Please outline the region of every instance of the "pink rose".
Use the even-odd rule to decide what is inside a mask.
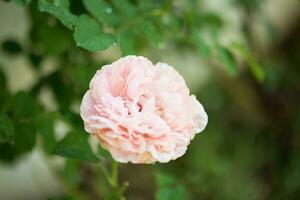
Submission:
[[[96,74],[90,82],[89,89],[84,96],[81,105],[81,116],[84,121],[85,130],[97,137],[102,146],[110,152],[114,159],[120,162],[144,163],[165,162],[176,159],[185,153],[190,142],[194,138],[195,134],[202,131],[206,126],[208,119],[203,107],[196,99],[194,95],[190,95],[184,80],[174,68],[164,63],[158,63],[154,66],[147,58],[134,56],[128,56],[118,60],[111,64],[103,66]]]

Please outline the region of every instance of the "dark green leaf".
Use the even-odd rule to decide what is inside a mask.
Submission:
[[[115,44],[115,38],[112,34],[106,33],[105,33],[101,30],[101,26],[95,20],[90,17],[86,15],[81,15],[77,20],[75,27],[74,35],[74,39],[75,39],[77,45],[87,50],[92,51],[99,51],[107,49],[111,45]]]
[[[89,12],[97,19],[101,22],[105,23],[110,26],[114,26],[119,23],[119,19],[116,14],[114,10],[111,5],[109,5],[106,1],[102,0],[83,0],[84,5]]]
[[[8,162],[12,161],[16,158],[17,154],[16,155],[15,149],[13,145],[14,144],[8,143],[1,144],[0,142],[0,160],[3,161]]]
[[[70,160],[68,158],[65,164],[64,168],[61,172],[62,175],[64,179],[68,184],[69,186],[74,187],[78,186],[81,180],[80,167],[80,162],[76,160]]]
[[[50,27],[45,24],[41,24],[35,33],[35,39],[39,42],[41,46],[44,50],[46,54],[57,55],[62,53],[68,50],[68,49],[71,45],[72,41],[72,37],[70,33],[63,29],[58,27]]]
[[[6,52],[10,54],[17,54],[22,52],[22,48],[20,44],[17,41],[13,40],[7,40],[3,42],[2,45],[2,49]]]
[[[14,137],[14,126],[12,121],[9,116],[8,116],[4,113],[0,113],[0,143],[5,143],[9,142],[11,143],[13,141]]]
[[[87,140],[88,139],[88,135],[86,133],[77,131],[72,131],[67,134],[66,137],[56,144],[54,151],[54,155],[55,154],[65,157],[76,159],[89,161],[96,162],[98,161],[98,159],[93,153],[91,149]]]
[[[6,89],[6,81],[7,83],[5,75],[1,69],[0,71],[0,86],[1,92],[5,87]]]
[[[33,124],[32,123],[24,122],[21,122],[17,123],[15,127],[16,127],[17,131],[15,131],[15,148],[17,153],[25,153],[31,151],[35,145],[36,139],[36,131]]]
[[[238,70],[237,66],[236,61],[233,55],[228,49],[223,47],[219,47],[218,52],[219,50],[219,58],[222,63],[223,64],[224,64],[229,74],[234,76],[235,75],[237,74]]]
[[[53,3],[48,2],[50,1],[44,0],[39,0],[38,3],[38,7],[41,12],[46,12],[54,16],[58,19],[59,19],[62,24],[71,29],[73,29],[73,27],[75,24],[76,20],[76,16],[72,14],[69,10],[69,1],[67,0],[54,0]]]
[[[34,121],[35,125],[35,126],[38,132],[39,133],[40,133],[43,138],[43,146],[45,150],[47,153],[51,153],[52,152],[55,145],[54,127],[54,119],[51,113],[41,113],[37,115],[36,116]]]
[[[9,108],[10,102],[10,94],[7,87],[5,74],[4,74],[1,69],[0,72],[0,89],[1,93],[0,98],[0,111],[7,111],[8,106]]]
[[[36,101],[31,95],[24,92],[20,92],[16,94],[13,99],[13,114],[14,118],[19,119],[29,119],[33,117],[39,110],[39,106]]]
[[[44,57],[40,54],[36,54],[38,53],[31,52],[29,55],[29,58],[34,67],[38,67],[37,68],[39,67],[41,62],[43,58]]]
[[[173,200],[177,200],[188,199],[187,191],[186,190],[184,186],[174,177],[168,174],[162,173],[157,173],[156,176],[156,181],[158,186],[158,190],[156,194],[156,199],[159,200],[168,200],[172,199]]]

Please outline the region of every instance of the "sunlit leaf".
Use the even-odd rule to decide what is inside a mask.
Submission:
[[[113,7],[104,0],[83,0],[84,5],[89,12],[98,20],[101,22],[105,23],[110,26],[113,26],[119,23],[119,19],[115,12]]]
[[[112,1],[114,8],[115,6],[117,10],[123,15],[127,17],[133,17],[137,14],[137,10],[136,7],[131,4],[130,1],[126,0],[111,0],[111,3]]]
[[[71,29],[73,29],[73,27],[75,24],[76,20],[76,16],[71,13],[68,8],[69,8],[69,1],[67,0],[55,0],[50,3],[50,1],[46,0],[39,0],[38,3],[38,7],[41,12],[46,12],[56,17],[62,24]]]
[[[112,34],[106,33],[103,32],[100,25],[95,20],[90,17],[86,15],[81,15],[77,20],[75,27],[74,35],[74,39],[75,39],[77,45],[87,50],[92,51],[99,51],[107,49],[111,45],[115,44],[115,38]]]

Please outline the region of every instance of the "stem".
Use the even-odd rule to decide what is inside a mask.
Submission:
[[[117,162],[113,160],[112,163],[112,172],[111,176],[112,186],[117,188],[119,184],[118,183],[118,164]]]
[[[108,182],[110,187],[116,196],[119,200],[125,200],[124,193],[128,187],[130,183],[126,182],[122,183],[124,184],[119,185],[118,176],[118,164],[116,161],[112,160],[111,167],[111,173],[109,173],[109,172],[105,166],[101,163],[100,162],[99,166],[101,170],[105,176]]]

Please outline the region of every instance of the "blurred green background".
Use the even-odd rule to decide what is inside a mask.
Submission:
[[[219,199],[223,200],[300,199],[300,51],[300,3],[296,0],[285,1],[281,0],[94,0],[9,0],[0,2],[0,89],[0,200],[32,199],[125,199],[142,200],[146,199],[171,200],[187,199],[208,200]],[[84,132],[79,113],[80,101],[95,71],[102,66],[128,54],[142,55],[154,62],[165,62],[175,67],[185,79],[191,91],[203,105],[209,117],[208,127],[194,138],[184,156],[166,164],[143,165],[119,164],[117,175],[115,165],[108,153]],[[101,160],[95,161],[95,155]]]

